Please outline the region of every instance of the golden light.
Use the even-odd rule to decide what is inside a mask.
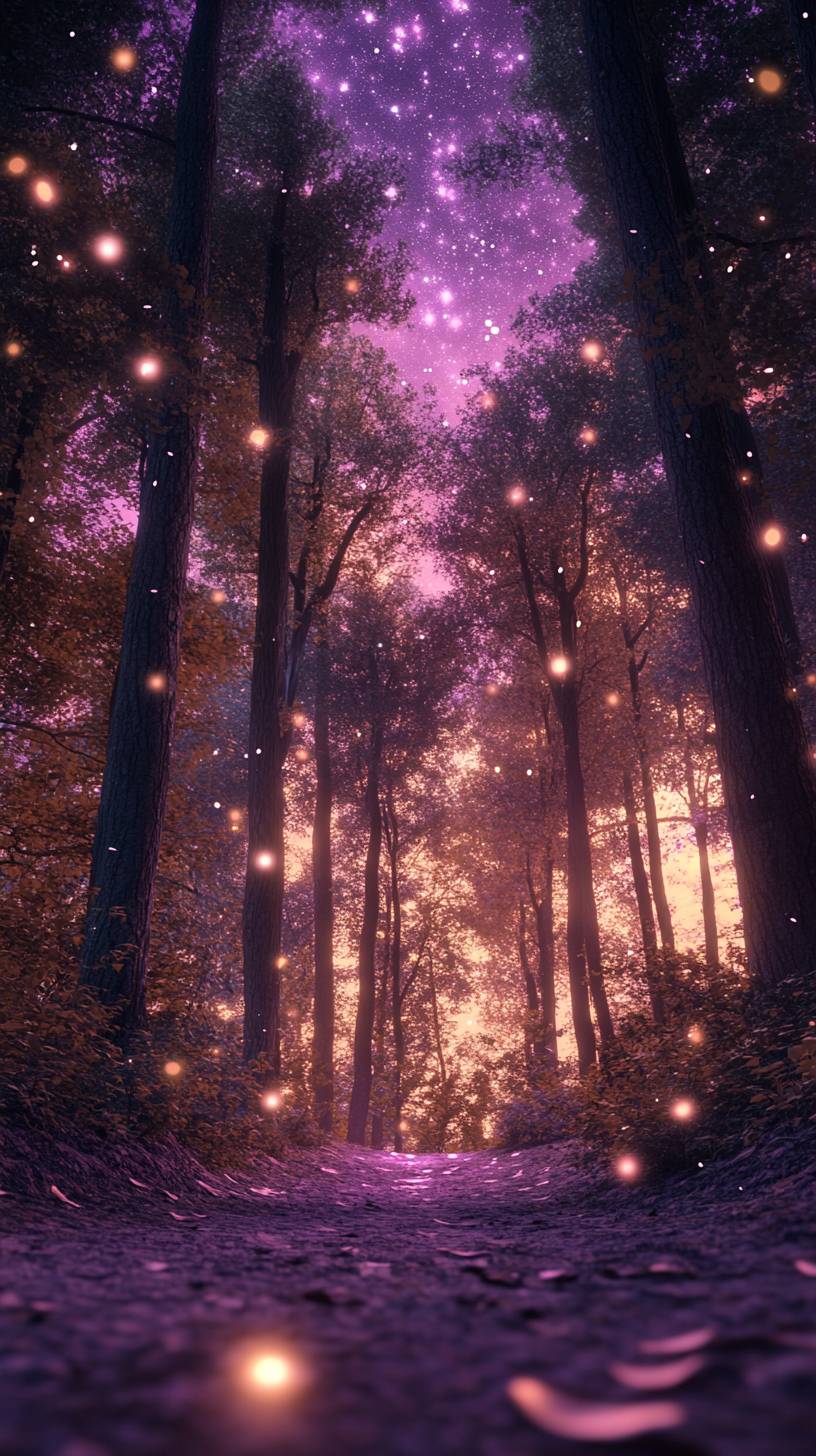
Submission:
[[[596,340],[586,340],[581,348],[581,354],[583,358],[589,362],[598,362],[603,358],[604,350],[602,343]]]
[[[486,410],[491,410],[495,408],[497,401],[496,396],[491,390],[486,390],[481,393],[480,401],[481,407]]]
[[[182,1064],[176,1060],[171,1059],[165,1062],[163,1072],[169,1077],[176,1077],[180,1075],[182,1071]]]
[[[344,286],[347,293],[351,295],[356,295],[360,290],[360,280],[354,277],[350,277],[345,282]]]
[[[137,56],[135,50],[128,46],[117,46],[110,54],[110,61],[113,68],[123,74],[130,72],[135,68],[137,61]]]
[[[227,593],[222,589],[213,589],[210,593],[210,599],[215,605],[220,605],[227,601]]]
[[[807,685],[812,686],[816,686],[816,673],[810,671],[806,676],[805,680]]]
[[[289,959],[285,954],[281,954],[276,957],[275,966],[278,970],[283,970],[289,965]]]
[[[669,1110],[671,1115],[675,1120],[683,1122],[688,1121],[693,1118],[696,1112],[696,1106],[692,1099],[686,1097],[682,1097],[675,1100],[671,1105]]]
[[[738,477],[740,484],[747,485],[751,484],[753,479],[752,472],[748,470],[744,470],[740,472]]]
[[[597,430],[592,427],[585,427],[580,433],[580,438],[582,442],[589,445],[597,443],[598,435]]]
[[[606,696],[606,702],[609,707],[614,708],[619,707],[621,700],[620,694],[616,691],[611,691]]]
[[[266,1353],[254,1357],[250,1363],[247,1373],[250,1383],[258,1389],[266,1392],[277,1391],[290,1384],[292,1377],[292,1369],[290,1361],[283,1355],[276,1353]]]
[[[233,808],[228,811],[228,817],[231,823],[239,823],[242,818],[242,811],[237,808]]]
[[[41,205],[48,206],[52,204],[56,201],[57,195],[56,189],[52,183],[44,178],[39,178],[34,183],[32,189],[33,195],[36,201]]]
[[[269,432],[261,426],[253,428],[249,433],[248,441],[254,448],[261,449],[265,447],[269,440]]]
[[[122,258],[124,251],[124,245],[121,238],[113,234],[102,234],[93,240],[92,247],[95,255],[101,262],[112,263],[118,261]]]
[[[687,1033],[687,1040],[692,1044],[698,1046],[703,1044],[705,1038],[702,1029],[696,1026],[692,1026]]]
[[[159,672],[153,672],[147,676],[145,683],[149,691],[157,693],[163,692],[167,689],[168,681],[166,674]]]
[[[310,757],[309,751],[304,747],[299,747],[295,752],[295,757],[296,761],[302,764],[308,762]]]
[[[777,525],[770,525],[762,532],[762,541],[764,545],[770,549],[776,549],[781,545],[783,538],[782,530]]]
[[[632,1181],[638,1178],[642,1170],[642,1166],[640,1161],[634,1154],[623,1154],[616,1160],[615,1167],[615,1171],[620,1178],[626,1181]]]
[[[511,487],[507,493],[507,498],[510,504],[517,506],[524,504],[527,499],[527,492],[522,485],[518,484]]]
[[[281,1101],[280,1094],[275,1091],[268,1091],[262,1098],[262,1103],[264,1107],[270,1110],[276,1110],[280,1105]]]
[[[552,676],[563,678],[569,672],[570,666],[569,658],[562,654],[556,654],[549,659],[549,671]]]
[[[300,710],[296,710],[292,715],[292,725],[300,729],[306,725],[307,719],[306,714]]]
[[[5,165],[7,172],[12,176],[18,177],[24,175],[28,169],[29,164],[27,159],[18,153],[8,158]]]
[[[499,691],[498,685],[494,683],[488,683],[485,688],[485,692],[488,697],[494,697],[498,695]]]
[[[154,380],[159,376],[161,368],[160,360],[155,355],[145,355],[136,360],[135,371],[138,377],[146,381]]]
[[[22,344],[17,339],[10,339],[5,346],[5,354],[12,359],[20,357],[22,353]]]
[[[268,870],[274,867],[275,863],[275,856],[269,851],[259,851],[254,858],[254,862],[256,867],[262,870]]]
[[[756,83],[760,91],[767,95],[778,95],[784,86],[784,78],[779,71],[771,67],[764,67],[756,74]]]

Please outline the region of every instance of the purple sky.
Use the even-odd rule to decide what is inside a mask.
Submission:
[[[527,48],[520,20],[509,0],[407,0],[389,0],[379,9],[357,8],[339,22],[299,20],[290,32],[306,75],[322,97],[327,111],[347,128],[356,146],[397,151],[407,171],[407,194],[385,236],[407,241],[413,263],[409,285],[418,302],[410,329],[382,339],[412,385],[434,384],[443,407],[451,417],[468,390],[460,381],[461,371],[478,363],[500,361],[507,345],[509,325],[518,307],[533,292],[547,290],[567,277],[586,249],[571,227],[572,203],[569,193],[540,177],[531,189],[492,188],[478,194],[452,180],[446,166],[473,141],[511,117],[511,90],[527,69]]]

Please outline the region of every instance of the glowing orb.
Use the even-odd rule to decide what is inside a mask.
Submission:
[[[498,685],[494,683],[487,683],[485,690],[486,695],[490,697],[494,697],[498,695],[499,691]]]
[[[583,443],[588,444],[594,444],[597,442],[598,436],[597,430],[592,427],[585,427],[580,433],[580,438]]]
[[[507,496],[508,501],[513,505],[518,506],[524,503],[527,498],[527,492],[522,485],[515,485],[508,491]]]
[[[180,1075],[182,1070],[182,1064],[176,1060],[170,1059],[164,1065],[164,1073],[169,1077],[176,1077]]]
[[[282,970],[286,968],[289,963],[288,957],[284,954],[279,954],[275,961],[275,965],[278,970]]]
[[[606,702],[608,706],[614,708],[620,705],[621,700],[619,692],[613,691],[606,695]]]
[[[254,447],[258,449],[264,448],[267,444],[269,440],[269,432],[262,427],[255,427],[249,432],[248,439],[249,443]]]
[[[47,206],[53,204],[56,200],[57,195],[56,190],[52,183],[46,179],[40,178],[35,181],[33,185],[33,195],[36,201],[42,205]]]
[[[491,410],[496,407],[497,400],[495,394],[489,390],[484,390],[480,398],[481,407],[486,410]]]
[[[584,359],[590,362],[597,362],[601,360],[604,354],[604,349],[602,344],[596,340],[586,340],[581,348],[581,354]]]
[[[269,851],[259,851],[255,856],[254,862],[257,868],[264,870],[268,870],[274,867],[275,861],[275,856]]]
[[[299,747],[295,752],[295,757],[296,761],[302,764],[308,762],[310,757],[309,751],[303,747]]]
[[[292,1376],[291,1363],[283,1356],[279,1354],[267,1353],[254,1358],[250,1364],[248,1371],[248,1376],[251,1383],[260,1390],[267,1391],[278,1390],[290,1383]]]
[[[110,62],[114,69],[124,74],[130,72],[135,68],[137,61],[137,56],[135,50],[128,46],[123,45],[115,48],[110,54]]]
[[[136,361],[135,370],[139,378],[148,381],[158,378],[161,367],[159,359],[155,356],[151,355],[146,355],[141,357]]]
[[[760,91],[767,95],[777,95],[782,89],[784,85],[784,78],[780,72],[770,67],[764,67],[756,74],[756,83]]]
[[[619,1177],[627,1181],[631,1181],[637,1178],[641,1172],[641,1164],[639,1159],[632,1154],[624,1154],[618,1158],[615,1165],[615,1169]]]
[[[552,675],[556,677],[564,677],[569,671],[570,665],[569,660],[564,654],[557,654],[550,658],[549,665],[549,670]]]
[[[281,1100],[279,1093],[275,1091],[269,1091],[263,1096],[262,1101],[263,1106],[270,1110],[276,1110],[280,1105]]]
[[[693,1026],[687,1031],[687,1040],[694,1045],[701,1045],[704,1041],[704,1034],[701,1028]]]
[[[670,1107],[670,1113],[673,1118],[678,1121],[688,1121],[695,1115],[696,1107],[694,1103],[690,1098],[682,1097],[674,1101]]]
[[[147,689],[153,692],[160,693],[165,691],[168,685],[167,675],[157,671],[148,675],[145,681]]]
[[[5,346],[5,352],[8,358],[18,358],[22,353],[22,344],[17,340],[13,339],[8,341]]]
[[[122,240],[114,234],[102,234],[93,241],[93,251],[99,260],[108,263],[112,263],[120,260],[124,252],[124,246]]]
[[[782,530],[777,525],[770,525],[762,532],[762,540],[765,546],[771,549],[775,549],[779,547],[783,538]]]
[[[220,605],[227,601],[227,593],[222,589],[213,589],[210,593],[210,600],[215,604]]]
[[[354,277],[350,277],[345,282],[345,291],[351,295],[356,295],[360,290],[360,281]]]
[[[29,164],[27,159],[23,155],[15,154],[7,159],[5,166],[8,173],[12,176],[21,176],[25,174],[28,169]]]

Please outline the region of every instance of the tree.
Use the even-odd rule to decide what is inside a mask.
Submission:
[[[718,746],[742,906],[749,963],[757,979],[772,989],[798,971],[808,972],[816,956],[816,938],[807,909],[816,888],[816,793],[801,716],[792,692],[782,634],[755,524],[740,493],[739,476],[747,462],[739,457],[728,413],[731,408],[704,302],[689,271],[658,126],[639,21],[632,0],[613,6],[605,0],[582,0],[593,111],[626,265],[630,269],[645,369],[667,475],[674,492],[689,577],[697,608],[704,667],[716,717]]]
[[[174,180],[168,220],[167,248],[169,276],[162,300],[161,353],[147,367],[161,375],[141,470],[139,516],[123,624],[122,646],[111,707],[105,770],[92,855],[89,912],[80,979],[113,1007],[122,1039],[144,1023],[151,906],[167,794],[174,723],[183,605],[194,498],[200,403],[201,340],[209,271],[213,181],[217,139],[218,76],[225,0],[198,0],[188,38],[178,100]]]

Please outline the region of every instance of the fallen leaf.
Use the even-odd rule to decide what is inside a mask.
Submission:
[[[686,1382],[701,1371],[707,1362],[699,1354],[690,1354],[684,1357],[658,1365],[639,1365],[622,1362],[613,1362],[609,1367],[612,1375],[619,1383],[632,1390],[651,1391],[671,1389]]]
[[[147,1261],[144,1266],[147,1271],[156,1273],[166,1271],[169,1266],[163,1261],[154,1260],[152,1261]]]
[[[816,1278],[816,1263],[805,1259],[798,1259],[794,1261],[795,1267],[799,1273],[807,1277]]]
[[[681,1355],[702,1349],[714,1339],[716,1332],[713,1327],[703,1327],[668,1337],[640,1340],[639,1349],[644,1353],[656,1355]]]
[[[391,1267],[390,1263],[384,1262],[364,1261],[357,1265],[359,1273],[364,1276],[390,1275],[391,1271]]]
[[[539,1271],[539,1279],[549,1282],[563,1282],[575,1280],[578,1277],[576,1273],[568,1270],[553,1268]]]
[[[134,1186],[143,1189],[148,1189],[149,1185],[148,1185],[133,1177],[129,1176],[128,1181]]]
[[[56,1184],[52,1184],[50,1187],[51,1194],[64,1204],[78,1209],[81,1205],[75,1202],[68,1197],[58,1188]]]
[[[620,1404],[590,1402],[568,1396],[532,1377],[522,1376],[510,1380],[505,1388],[509,1398],[532,1424],[549,1433],[569,1439],[585,1441],[620,1441],[652,1432],[673,1428],[685,1420],[684,1408],[676,1402],[663,1401]]]

